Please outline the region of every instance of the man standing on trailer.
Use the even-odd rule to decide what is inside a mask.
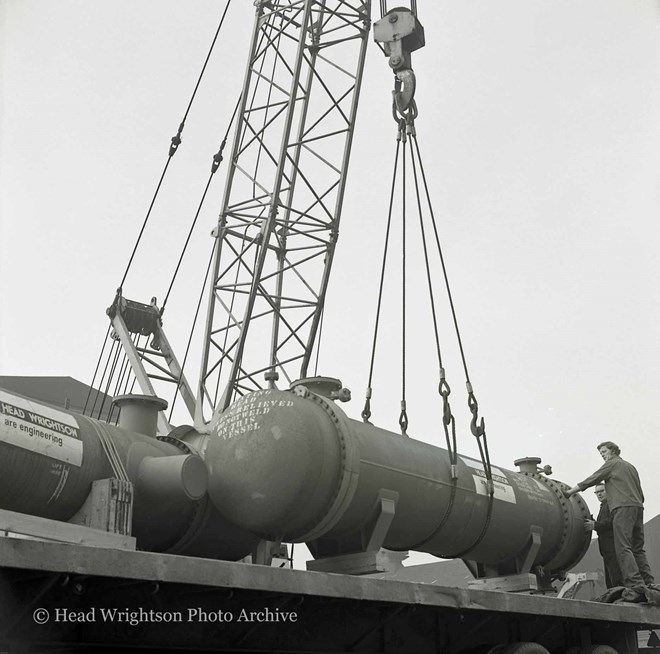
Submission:
[[[655,581],[650,569],[644,549],[643,510],[644,498],[638,473],[634,466],[620,457],[620,449],[614,442],[608,441],[596,446],[604,461],[603,465],[594,473],[564,493],[569,497],[603,481],[612,518],[613,534],[616,554],[623,578],[623,586],[634,591],[626,599],[630,601],[645,601],[644,588],[654,585]]]
[[[600,503],[599,511],[596,520],[585,520],[585,529],[588,531],[596,530],[598,537],[598,548],[604,563],[605,581],[607,589],[623,585],[623,580],[616,554],[614,542],[612,519],[612,515],[608,505],[605,488],[603,484],[598,484],[595,488],[595,494]]]

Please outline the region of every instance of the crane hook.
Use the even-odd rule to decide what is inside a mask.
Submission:
[[[485,432],[485,422],[482,416],[479,424],[477,424],[478,416],[478,404],[473,392],[469,392],[468,397],[468,405],[472,415],[472,419],[470,425],[471,432],[475,438],[479,438],[483,436]]]
[[[411,123],[417,115],[417,111],[414,101],[416,82],[411,62],[411,53],[425,46],[424,29],[417,18],[416,12],[402,7],[397,7],[384,14],[381,19],[374,23],[374,40],[381,45],[384,53],[389,59],[389,64],[395,75],[395,87],[393,93],[393,111],[395,120],[399,121],[399,116]]]
[[[416,78],[413,69],[404,69],[396,72],[395,87],[392,92],[393,98],[393,115],[398,122],[400,116],[409,120],[413,120],[418,116],[417,107],[414,98],[416,87]]]

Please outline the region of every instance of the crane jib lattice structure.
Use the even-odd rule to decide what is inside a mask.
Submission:
[[[195,418],[196,425],[208,421],[210,411],[223,411],[236,397],[253,390],[306,376],[321,321],[323,305],[337,237],[370,23],[370,3],[357,0],[306,1],[258,1],[255,23],[219,221],[214,233],[216,242]]]

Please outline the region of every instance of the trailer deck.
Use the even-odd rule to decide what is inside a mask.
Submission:
[[[494,644],[515,641],[540,643],[552,652],[565,652],[569,645],[608,644],[622,654],[637,652],[637,631],[660,627],[660,607],[634,605],[612,605],[546,596],[443,587],[437,585],[287,569],[144,552],[0,537],[0,646],[2,651],[87,651],[110,647],[133,651],[149,648],[190,651],[293,652],[355,651],[360,652],[445,652],[449,654],[485,651]]]

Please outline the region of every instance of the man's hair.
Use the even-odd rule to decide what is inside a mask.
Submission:
[[[604,484],[600,483],[594,487],[595,492],[604,491],[605,491],[605,487]]]
[[[621,450],[620,449],[616,444],[610,441],[605,441],[607,442],[600,443],[597,447],[598,450],[603,447],[607,447],[614,455],[620,455]]]

